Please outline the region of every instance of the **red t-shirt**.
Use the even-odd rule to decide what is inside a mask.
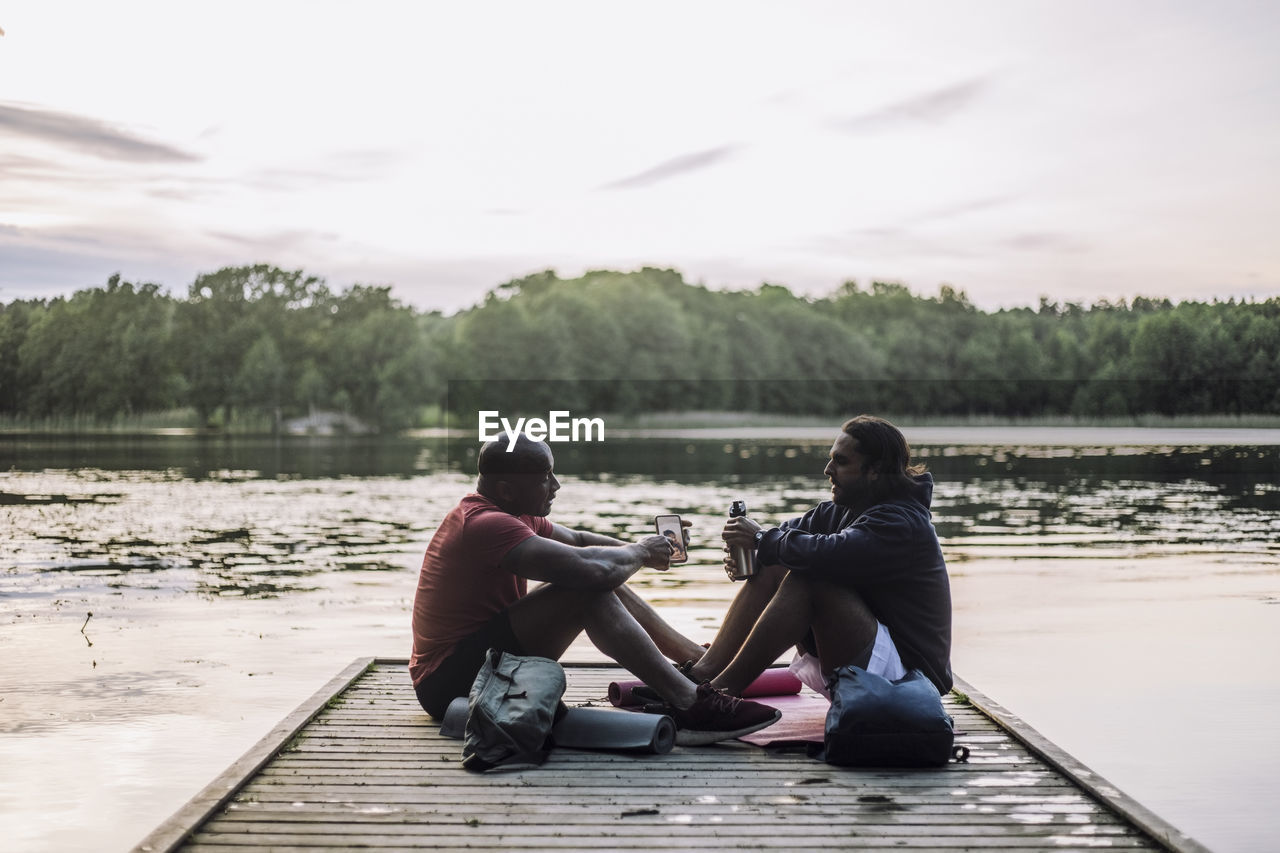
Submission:
[[[554,525],[544,517],[510,515],[479,494],[468,494],[445,517],[430,542],[424,557],[413,608],[413,649],[409,667],[414,685],[434,671],[462,640],[527,593],[527,580],[501,568],[500,563],[509,550],[534,535],[550,537]]]

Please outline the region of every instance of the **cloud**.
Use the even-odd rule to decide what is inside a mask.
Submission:
[[[1006,248],[1022,251],[1043,252],[1055,254],[1069,253],[1074,254],[1088,251],[1087,245],[1069,234],[1049,232],[1024,232],[1008,237],[999,243]]]
[[[190,202],[196,201],[208,194],[189,188],[174,186],[169,186],[147,190],[147,195],[152,198],[167,201]]]
[[[731,155],[738,148],[732,144],[683,155],[665,161],[644,171],[605,185],[601,189],[631,189],[648,186],[680,175],[709,167]]]
[[[912,262],[935,261],[961,262],[980,257],[980,253],[974,250],[969,244],[947,238],[917,233],[909,229],[889,228],[856,229],[813,241],[804,249],[815,249],[834,258],[863,261],[871,259],[898,262],[904,259]]]
[[[201,159],[195,155],[171,146],[150,141],[113,127],[96,119],[59,112],[0,104],[0,129],[49,142],[106,159],[140,162],[190,162]]]
[[[57,166],[51,161],[10,153],[0,155],[0,177],[7,178],[17,178],[38,177],[42,179],[55,174],[58,170]]]
[[[211,237],[223,244],[228,244],[254,253],[256,257],[270,257],[276,253],[294,252],[319,245],[338,243],[342,239],[337,233],[300,229],[291,229],[253,234],[247,234],[210,230],[205,232],[207,237]]]
[[[943,221],[967,215],[971,213],[997,208],[1016,201],[1016,197],[1011,195],[1001,195],[970,200],[925,211],[907,219],[906,223],[914,225],[930,222]]]
[[[383,177],[394,176],[396,167],[410,161],[409,152],[391,149],[362,149],[335,152],[326,156],[313,166],[302,166],[295,164],[284,166],[269,166],[248,172],[240,179],[241,183],[251,188],[268,191],[295,192],[332,184],[369,181]]]
[[[830,127],[845,132],[859,132],[878,129],[908,122],[938,123],[959,112],[977,99],[989,85],[989,79],[979,78],[902,100],[876,110],[851,117],[830,121]]]
[[[964,200],[908,214],[890,222],[848,229],[832,234],[820,235],[801,248],[851,255],[869,254],[910,256],[914,253],[925,253],[935,257],[970,257],[972,253],[949,244],[946,235],[928,227],[983,211],[1006,206],[1017,201],[1016,195],[995,195]],[[1034,248],[1029,244],[1018,248]]]
[[[242,178],[241,183],[253,189],[274,192],[296,192],[330,184],[355,180],[348,176],[314,169],[282,168],[266,168],[253,171]]]

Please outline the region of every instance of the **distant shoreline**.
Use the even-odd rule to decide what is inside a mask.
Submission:
[[[973,417],[969,418],[888,418],[901,427],[912,445],[1160,446],[1223,445],[1280,445],[1280,415],[1228,416],[1224,415],[1098,419]],[[781,416],[762,413],[684,412],[643,415],[603,415],[608,425],[607,439],[778,440],[829,441],[838,426],[838,420],[828,416]],[[463,428],[435,426],[389,433],[316,435],[274,434],[269,431],[124,424],[94,427],[61,423],[52,425],[0,425],[0,440],[55,438],[196,438],[287,441],[374,441],[393,439],[463,438],[467,433]]]
[[[902,425],[902,431],[912,446],[1056,446],[1060,447],[1159,446],[1280,445],[1280,429],[1200,427],[1087,427],[1065,426],[920,426]],[[638,439],[741,440],[809,440],[829,442],[837,429],[834,425],[825,427],[766,427],[615,430],[611,435],[618,438]]]

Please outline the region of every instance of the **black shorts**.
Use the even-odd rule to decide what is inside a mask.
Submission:
[[[451,701],[460,696],[468,696],[472,685],[484,661],[488,649],[493,648],[519,655],[527,654],[513,632],[508,612],[504,610],[496,615],[482,627],[460,641],[453,651],[434,670],[415,686],[416,695],[422,707],[436,720],[442,719]]]

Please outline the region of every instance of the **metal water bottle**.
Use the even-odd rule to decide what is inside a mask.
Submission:
[[[732,554],[736,567],[736,571],[726,571],[732,581],[745,580],[756,574],[758,568],[754,549],[743,546],[733,546]],[[729,518],[745,517],[748,512],[744,501],[738,500],[731,503],[729,514]]]

